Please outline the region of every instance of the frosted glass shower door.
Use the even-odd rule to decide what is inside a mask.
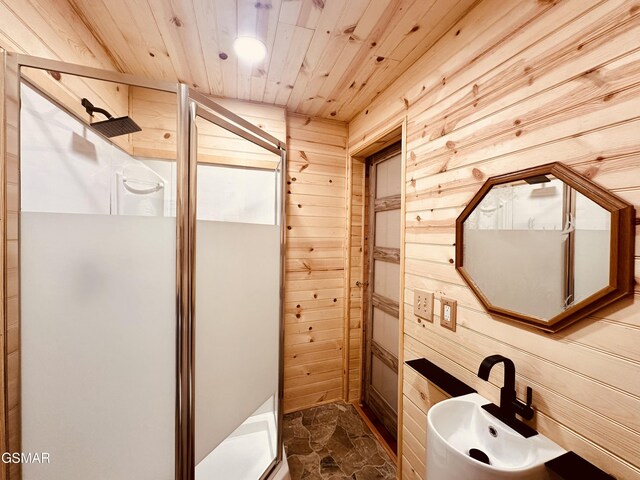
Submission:
[[[195,430],[196,479],[201,480],[220,478],[239,480],[258,480],[275,462],[277,455],[280,307],[280,294],[279,157],[198,116],[195,121],[197,148],[197,212],[195,268],[196,272],[195,349]]]
[[[50,463],[22,464],[22,480],[109,480],[114,479],[173,480],[175,476],[176,320],[176,218],[170,200],[175,189],[175,160],[150,161],[137,159],[30,87],[23,85],[21,93],[21,143],[20,288],[21,332],[20,339],[22,452],[49,452]],[[126,210],[113,209],[123,175],[131,180],[133,166],[140,170],[153,168],[160,173],[151,177],[167,191],[165,207],[160,200],[154,209],[144,207],[149,203],[146,185],[136,185],[137,193],[129,191]],[[115,89],[114,84],[84,79],[88,86]],[[166,94],[174,102],[169,113],[175,112],[176,95]],[[152,90],[146,93],[151,100],[161,93]],[[115,116],[127,114],[124,106],[122,111],[111,111]],[[118,85],[123,92],[129,86]]]

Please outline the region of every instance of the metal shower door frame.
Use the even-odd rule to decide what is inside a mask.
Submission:
[[[195,272],[196,156],[192,150],[194,139],[193,116],[199,106],[218,125],[279,155],[281,160],[275,171],[280,170],[280,304],[278,412],[278,425],[277,456],[260,480],[268,478],[282,460],[282,417],[284,362],[282,351],[284,338],[283,325],[284,291],[285,201],[286,144],[184,84],[147,79],[128,74],[88,67],[0,50],[0,234],[2,241],[0,288],[0,306],[2,313],[3,352],[0,357],[2,377],[0,444],[2,451],[21,451],[20,438],[20,424],[12,426],[9,417],[9,402],[20,405],[20,382],[19,363],[11,372],[18,371],[13,393],[9,387],[8,334],[17,335],[19,343],[20,320],[19,301],[20,295],[19,254],[20,180],[20,98],[21,68],[25,67],[173,93],[177,95],[177,124],[176,273],[176,345],[175,480],[195,480],[194,357]],[[20,471],[3,462],[0,466],[0,480],[20,480]],[[17,331],[9,333],[7,327],[11,318],[18,326]],[[8,300],[18,298],[18,308]]]
[[[279,206],[280,230],[280,289],[278,365],[279,375],[277,398],[277,448],[276,457],[258,480],[267,480],[282,461],[282,428],[284,387],[283,383],[284,375],[284,287],[286,236],[285,187],[286,157],[286,147],[284,143],[198,92],[181,83],[179,97],[187,100],[188,125],[181,125],[185,130],[183,138],[188,140],[188,145],[181,145],[189,149],[189,158],[188,172],[189,182],[192,187],[189,191],[189,234],[192,239],[188,244],[195,247],[197,210],[197,133],[196,118],[199,117],[247,140],[279,156],[280,162],[273,171],[280,171]],[[192,290],[191,295],[191,322],[195,322],[195,249],[191,249],[189,260]],[[195,335],[192,335],[190,347],[192,366],[194,361],[194,353]],[[195,415],[191,415],[192,440],[195,429]],[[194,455],[196,445],[192,445],[190,455]],[[246,167],[253,170],[262,170],[262,168]],[[190,331],[194,332],[193,324]],[[192,391],[192,402],[194,396]],[[195,406],[190,407],[195,410]]]

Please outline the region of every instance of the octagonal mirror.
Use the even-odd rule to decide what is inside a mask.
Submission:
[[[456,221],[456,268],[489,312],[500,317],[526,323],[554,332],[592,313],[599,308],[633,292],[634,208],[629,204],[562,164],[554,163],[488,179]]]

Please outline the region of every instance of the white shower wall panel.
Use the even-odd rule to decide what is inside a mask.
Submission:
[[[51,464],[23,464],[23,480],[105,480],[131,478],[139,480],[170,480],[174,477],[176,316],[175,311],[175,218],[36,213],[23,212],[21,226],[21,355],[22,452],[50,452]]]
[[[21,90],[21,177],[21,211],[63,213],[111,214],[115,175],[124,165],[141,163],[93,131],[81,122],[23,83]]]
[[[277,397],[279,368],[280,283],[279,268],[280,226],[202,221],[197,221],[195,342],[196,356],[195,400],[196,410],[196,465],[204,458],[271,397]]]

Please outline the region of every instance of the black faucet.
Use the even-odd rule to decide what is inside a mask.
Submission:
[[[526,404],[519,401],[516,396],[515,383],[515,365],[510,359],[500,355],[492,355],[487,357],[482,361],[478,371],[478,376],[487,382],[491,370],[494,365],[498,363],[504,363],[504,383],[500,393],[500,403],[499,408],[501,415],[509,419],[515,419],[515,415],[517,414],[530,421],[535,413],[531,407],[532,401],[532,391],[531,387],[527,387],[527,395]]]

